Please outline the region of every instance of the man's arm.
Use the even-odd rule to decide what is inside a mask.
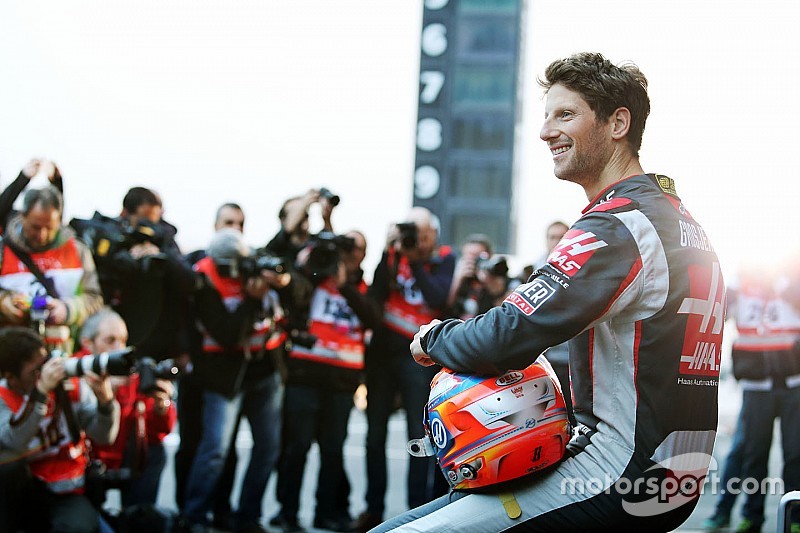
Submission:
[[[584,217],[572,228],[594,234],[605,245],[592,251],[579,268],[568,269],[570,276],[549,263],[536,271],[531,281],[517,287],[501,305],[469,321],[448,320],[433,326],[419,340],[419,349],[433,361],[452,370],[491,375],[498,374],[510,369],[521,369],[532,363],[545,349],[570,339],[611,314],[617,315],[640,296],[644,281],[643,267],[637,243],[625,227],[615,217],[602,214]],[[622,317],[632,321],[636,317]]]
[[[17,457],[27,450],[31,441],[39,432],[40,424],[45,413],[48,397],[37,391],[30,395],[20,408],[15,414],[4,401],[0,401],[0,458],[7,458]]]
[[[66,325],[81,325],[87,317],[99,311],[104,305],[102,293],[99,282],[98,275],[92,255],[88,248],[81,242],[76,240],[75,242],[79,252],[83,269],[83,273],[78,294],[62,297],[67,309]]]
[[[437,309],[441,309],[446,307],[455,267],[455,258],[453,254],[448,254],[435,263],[434,262],[430,273],[425,267],[425,262],[411,262],[410,264],[416,283],[422,294],[428,306]]]
[[[261,299],[246,297],[234,311],[228,311],[219,293],[204,275],[194,296],[194,310],[200,321],[212,337],[221,345],[227,348],[236,348],[240,342],[252,329],[255,315],[262,307]]]
[[[80,425],[85,431],[87,436],[94,442],[104,445],[112,444],[118,436],[121,413],[119,404],[110,391],[110,385],[107,393],[101,397],[102,403],[98,398],[98,393],[93,390],[102,387],[100,377],[87,375],[80,381],[80,401],[76,414]],[[89,378],[95,380],[95,386],[88,384]],[[108,380],[108,377],[102,379]]]

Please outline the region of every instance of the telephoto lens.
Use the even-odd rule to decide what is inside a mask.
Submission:
[[[65,370],[68,377],[79,377],[84,375],[88,372],[92,372],[98,375],[127,376],[132,374],[135,369],[134,359],[130,355],[133,351],[132,347],[122,349],[98,354],[91,354],[80,357],[73,357],[65,359],[64,364]]]

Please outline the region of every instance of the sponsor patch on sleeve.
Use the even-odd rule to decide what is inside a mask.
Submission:
[[[548,257],[548,263],[564,274],[571,276],[577,273],[588,261],[597,250],[606,246],[606,242],[597,238],[594,233],[585,231],[578,229],[570,229],[564,236]]]
[[[555,293],[555,289],[542,279],[535,279],[534,281],[521,285],[506,297],[505,301],[518,308],[521,312],[527,316],[532,314]]]

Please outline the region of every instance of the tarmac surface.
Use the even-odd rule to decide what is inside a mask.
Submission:
[[[390,418],[387,454],[389,465],[389,480],[384,519],[389,518],[405,511],[405,474],[408,460],[405,431],[405,414],[401,409]],[[366,486],[365,459],[366,418],[362,411],[354,409],[350,418],[348,438],[345,445],[345,465],[352,487],[350,502],[350,514],[356,516],[365,509],[364,498]],[[732,377],[723,377],[720,388],[720,417],[717,440],[713,455],[717,462],[717,470],[709,472],[708,480],[719,474],[730,444],[741,400],[741,393]],[[300,522],[309,532],[322,531],[311,528],[314,510],[314,496],[318,466],[318,451],[314,444],[308,458],[301,497]],[[178,442],[177,434],[172,433],[165,442],[168,453],[168,462],[162,477],[158,503],[163,509],[173,512],[177,511],[174,498],[174,475],[172,459]],[[713,513],[716,497],[711,483],[707,482],[699,503],[691,517],[676,531],[685,532],[702,531],[702,522]],[[237,485],[246,464],[252,442],[247,424],[243,423],[237,438],[237,448],[239,455]],[[275,498],[275,475],[270,480],[263,506],[263,521],[264,525],[279,510]],[[767,495],[766,508],[766,521],[762,531],[767,532],[775,531],[777,521],[776,514],[781,495]],[[779,435],[776,431],[770,458],[769,473],[771,477],[780,477],[782,465]],[[740,496],[734,509],[730,528],[717,531],[734,531],[740,519],[738,510],[742,500]],[[117,500],[111,494],[107,505],[113,509]],[[235,488],[231,501],[237,502],[238,492]]]

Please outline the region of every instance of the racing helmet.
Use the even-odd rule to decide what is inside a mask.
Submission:
[[[535,363],[520,371],[509,371],[500,376],[488,377],[457,373],[443,368],[432,380],[430,393],[423,417],[426,437],[409,441],[407,448],[410,454],[416,456],[436,456],[438,464],[452,489],[475,489],[514,479],[540,470],[559,462],[563,457],[571,431],[564,398],[558,380],[546,359],[540,357]]]

